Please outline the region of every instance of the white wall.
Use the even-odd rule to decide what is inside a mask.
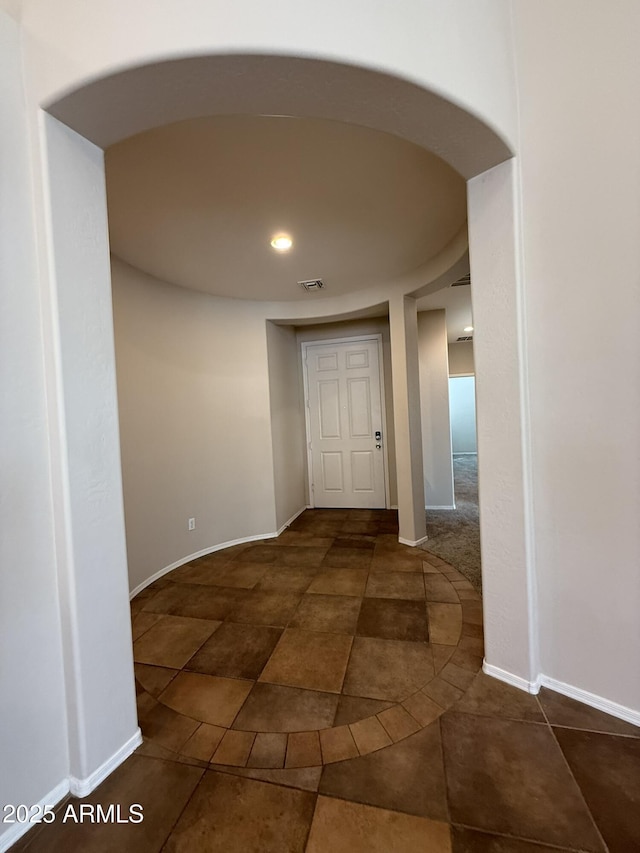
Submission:
[[[475,381],[474,376],[452,377],[449,381],[449,396],[451,419],[451,436],[453,453],[477,453],[475,405]]]
[[[113,258],[112,269],[117,371],[130,586],[133,590],[154,573],[190,555],[242,537],[272,533],[277,529],[274,499],[273,451],[270,420],[269,383],[264,307],[244,300],[222,299],[160,282]],[[188,532],[189,517],[196,517],[196,531]]]
[[[473,350],[473,341],[466,342],[453,342],[448,345],[449,363],[449,372],[450,376],[469,374],[474,374],[475,370]]]
[[[294,327],[280,326],[268,321],[266,325],[269,377],[270,416],[273,450],[273,472],[275,496],[276,526],[278,530],[307,505],[307,497],[304,403],[301,391],[301,371],[300,354]]]
[[[16,22],[0,11],[0,134],[3,142],[0,163],[0,349],[0,466],[2,473],[0,480],[0,624],[3,628],[0,655],[0,803],[36,803],[62,782],[64,791],[69,766],[60,620],[56,576],[40,311],[26,120],[21,74],[20,35]],[[10,825],[0,825],[0,849],[7,842]]]
[[[446,318],[444,309],[418,313],[418,338],[420,381],[420,395],[425,496],[426,508],[453,508],[455,503],[452,461],[452,446],[449,399],[449,378]]]
[[[640,455],[638,451],[640,431],[640,203],[640,111],[637,104],[640,81],[640,5],[634,0],[598,3],[515,0],[514,18],[521,120],[522,223],[527,300],[533,476],[542,670],[546,675],[639,710],[638,651],[640,647]]]

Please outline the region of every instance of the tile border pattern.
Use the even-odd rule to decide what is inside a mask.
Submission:
[[[462,615],[455,643],[446,644],[447,651],[434,662],[434,676],[418,690],[385,710],[352,723],[306,732],[266,732],[246,731],[216,726],[216,737],[196,738],[199,728],[209,725],[201,720],[195,720],[199,725],[193,730],[194,719],[173,711],[177,718],[182,718],[189,735],[175,753],[187,759],[196,759],[211,765],[271,770],[316,767],[370,754],[405,739],[438,719],[467,689],[481,668],[482,655],[467,650],[468,638],[477,638],[482,622],[482,608],[480,597],[461,572],[421,547],[418,552],[423,564],[423,573],[444,577],[454,589]],[[138,681],[138,702],[147,710],[163,704],[146,691]],[[264,734],[277,736],[280,740],[280,749],[264,751]],[[194,738],[202,742],[201,750],[195,747]]]

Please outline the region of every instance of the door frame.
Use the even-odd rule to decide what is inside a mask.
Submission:
[[[307,364],[307,348],[315,346],[349,343],[355,343],[365,341],[376,341],[378,349],[378,361],[382,418],[386,433],[388,424],[386,406],[382,337],[382,333],[373,333],[369,334],[301,342],[301,351],[304,397],[305,429],[307,465],[308,508],[315,508],[314,494],[312,486],[313,466],[312,462],[310,412],[309,387]],[[385,508],[390,509],[389,465],[386,434],[382,436]]]

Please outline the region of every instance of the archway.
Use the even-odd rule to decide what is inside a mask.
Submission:
[[[131,67],[86,83],[47,104],[42,130],[46,155],[53,340],[55,355],[52,408],[59,430],[55,464],[65,648],[70,716],[71,762],[76,794],[90,790],[137,745],[126,606],[126,565],[121,491],[102,147],[139,131],[182,118],[226,112],[308,115],[353,122],[402,136],[437,153],[468,179],[471,264],[474,278],[479,382],[478,430],[482,467],[483,552],[488,663],[493,672],[524,686],[535,680],[535,640],[532,627],[533,587],[529,570],[527,537],[525,377],[522,362],[514,192],[516,176],[506,142],[481,119],[425,86],[375,70],[325,59],[229,54],[176,59]],[[414,283],[393,294],[393,310],[409,376]],[[332,315],[354,310],[352,299],[325,308]],[[399,401],[409,410],[410,387],[406,384]],[[112,710],[113,726],[104,727],[105,708]],[[106,651],[105,637],[119,636]]]

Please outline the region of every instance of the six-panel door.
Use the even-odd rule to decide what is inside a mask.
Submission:
[[[317,507],[385,508],[384,459],[381,438],[376,438],[376,433],[383,434],[378,341],[372,340],[355,342],[308,346],[306,350],[306,365],[308,382],[313,494],[313,503]]]

